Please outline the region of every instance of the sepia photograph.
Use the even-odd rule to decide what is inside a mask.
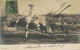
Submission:
[[[0,0],[0,44],[3,45],[12,45],[19,44],[17,45],[24,44],[22,45],[27,44],[55,44],[53,43],[58,44],[67,44],[80,43],[80,3],[79,3],[80,1],[78,0]]]

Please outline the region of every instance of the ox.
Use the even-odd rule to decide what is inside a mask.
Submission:
[[[16,24],[22,27],[27,28],[32,30],[37,29],[39,28],[41,32],[43,32],[47,33],[46,22],[46,16],[39,16],[41,15],[37,16],[36,15],[32,16],[24,18],[19,19],[16,23],[18,23]],[[27,36],[29,32],[29,30],[28,32],[25,28],[26,36],[27,38]]]

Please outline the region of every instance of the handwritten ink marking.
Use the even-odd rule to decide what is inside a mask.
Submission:
[[[46,45],[43,46],[46,47],[47,47],[47,43]]]
[[[24,48],[40,48],[42,46],[40,45],[29,45]]]
[[[29,48],[43,48],[50,47],[48,48],[52,47],[50,48],[55,47],[64,47],[66,45],[56,44],[52,44],[50,45],[46,44],[43,46],[39,44],[40,45],[29,45],[24,48],[24,49]]]

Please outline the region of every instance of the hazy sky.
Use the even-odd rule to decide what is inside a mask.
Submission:
[[[28,15],[27,14],[29,13],[29,9],[30,9],[28,5],[29,4],[33,4],[34,5],[33,9],[32,13],[33,11],[33,14],[45,14],[51,11],[54,12],[59,9],[62,4],[66,2],[65,6],[61,9],[64,9],[67,5],[71,4],[71,7],[70,7],[63,12],[63,13],[70,14],[80,14],[80,0],[19,0],[18,3],[19,8],[17,9],[19,9],[19,13],[22,14]],[[58,13],[58,12],[57,11],[57,13]]]
[[[59,9],[62,4],[66,2],[65,6],[58,12],[56,13],[58,13],[68,5],[71,4],[71,7],[67,8],[63,13],[70,14],[80,14],[80,0],[18,0],[18,8],[19,14],[21,14],[28,15],[29,13],[30,8],[29,8],[28,4],[33,4],[34,6],[32,12],[34,14],[39,14],[37,15],[41,14],[45,14],[52,11],[53,12],[54,12]],[[5,2],[7,0],[0,0],[0,2],[3,1]],[[0,12],[1,15],[1,10]],[[1,5],[0,8],[1,9]],[[5,4],[5,3],[4,2],[4,4]]]

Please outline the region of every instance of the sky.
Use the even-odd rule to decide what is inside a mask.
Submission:
[[[35,6],[33,7],[32,14],[41,15],[41,14],[46,14],[52,11],[52,12],[54,12],[60,8],[61,5],[66,2],[66,4],[62,8],[60,11],[57,12],[57,15],[61,10],[63,10],[66,6],[71,5],[71,7],[68,8],[64,12],[62,12],[63,14],[80,14],[80,0],[18,0],[18,12],[19,12],[19,14],[24,14],[24,15],[28,15],[29,14],[30,9],[28,5],[31,4]],[[0,4],[3,1],[4,2],[4,5],[3,8],[2,8],[2,6],[0,5],[0,16],[1,16],[1,8],[4,9],[5,6],[5,2],[6,0],[0,0]],[[3,11],[4,11],[4,10]]]
[[[32,12],[34,14],[39,14],[37,15],[41,14],[45,14],[51,12],[51,11],[54,12],[59,9],[62,4],[66,2],[67,3],[63,6],[65,7],[61,7],[63,8],[58,12],[56,13],[58,13],[67,6],[70,5],[72,6],[68,8],[62,13],[67,14],[80,14],[80,2],[79,4],[80,0],[18,0],[18,8],[19,14],[23,14],[28,15],[29,13],[30,8],[29,8],[28,4],[30,4],[34,5]]]

